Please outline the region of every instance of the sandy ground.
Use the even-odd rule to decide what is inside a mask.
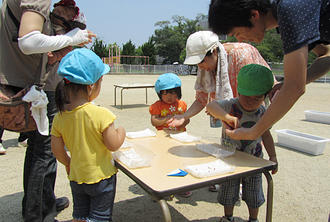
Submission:
[[[330,145],[327,144],[323,155],[314,156],[291,150],[276,144],[276,148],[279,164],[279,172],[273,176],[274,184],[274,194],[273,221],[277,222],[288,221],[294,222],[309,221],[327,221],[330,210]],[[107,107],[119,117],[114,124],[124,126],[128,132],[151,128],[148,106],[158,98],[153,89],[148,89],[148,105],[145,104],[145,89],[124,90],[124,110],[114,106],[114,83],[154,83],[157,77],[156,75],[112,75],[104,78],[100,96],[96,99],[94,103]],[[4,135],[4,145],[7,150],[7,155],[0,156],[0,174],[2,175],[0,189],[0,221],[17,222],[22,221],[21,214],[21,200],[23,195],[22,176],[25,148],[17,147],[17,140],[18,134],[6,131]],[[275,142],[277,142],[276,129],[290,129],[323,137],[330,138],[330,125],[305,121],[304,110],[314,110],[330,112],[329,100],[330,90],[330,84],[312,83],[307,88],[305,95],[299,100],[291,111],[271,129]],[[148,194],[123,173],[119,171],[113,219],[118,222],[133,221],[157,222],[163,220],[159,205],[151,200]],[[176,197],[168,202],[173,221],[218,221],[223,214],[223,207],[217,203],[216,194],[209,192],[207,188],[193,190],[193,195],[189,198]],[[203,111],[193,118],[187,127],[187,131],[194,135],[199,135],[208,140],[218,142],[220,134],[220,129],[209,128],[209,120]],[[71,199],[70,189],[64,167],[59,163],[55,194],[59,197],[66,196]],[[194,101],[194,87],[195,76],[181,76],[183,84],[182,89],[183,98],[189,106]],[[58,215],[57,219],[62,221],[71,220],[72,204],[70,206]],[[247,219],[248,213],[246,205],[242,203],[240,207],[235,208],[235,215]],[[265,222],[265,203],[260,209],[259,220]],[[120,101],[120,96],[117,92],[117,106]],[[266,181],[264,177],[264,192]]]

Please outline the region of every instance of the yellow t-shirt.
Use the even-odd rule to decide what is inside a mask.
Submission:
[[[78,107],[71,111],[66,111],[57,113],[54,118],[51,133],[54,136],[62,138],[66,147],[69,150],[71,158],[69,180],[79,183],[94,184],[104,179],[109,178],[117,172],[116,168],[112,163],[112,154],[106,147],[103,142],[102,132],[117,118],[111,111],[103,107],[100,107],[90,103],[87,103]]]

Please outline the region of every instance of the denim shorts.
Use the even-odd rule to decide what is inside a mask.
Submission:
[[[230,180],[220,184],[219,183],[220,187],[218,195],[218,202],[224,206],[228,205],[233,207],[237,200],[238,202],[239,196],[240,182],[242,182],[242,200],[244,200],[249,208],[259,208],[265,201],[264,195],[262,187],[262,174],[257,174],[252,176]]]
[[[70,182],[73,200],[73,218],[77,220],[84,220],[94,222],[105,222],[112,221],[112,212],[114,201],[116,189],[116,174],[110,178],[102,180],[95,184],[78,184],[77,182],[71,181]]]

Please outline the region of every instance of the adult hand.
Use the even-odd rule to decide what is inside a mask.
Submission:
[[[172,119],[168,121],[168,126],[171,127],[180,127],[185,121],[184,115],[175,115]]]
[[[79,44],[79,46],[83,47],[84,46],[87,44],[92,43],[94,37],[95,39],[96,36],[97,35],[92,32],[88,30],[87,29],[88,35],[88,41],[84,42]]]
[[[268,94],[270,101],[273,101],[281,88],[283,84],[283,82],[278,82],[280,83],[275,84],[271,90]]]
[[[257,134],[256,136],[254,130],[253,132],[253,127],[251,128],[242,128],[230,129],[226,129],[225,132],[229,137],[235,140],[256,140],[257,138]]]
[[[240,127],[239,119],[236,117],[232,116],[228,114],[227,116],[226,114],[226,120],[222,122],[226,123],[225,124],[225,128],[228,129],[236,129]]]

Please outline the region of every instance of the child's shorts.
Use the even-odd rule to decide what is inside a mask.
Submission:
[[[242,200],[245,201],[249,208],[259,208],[265,201],[264,195],[262,187],[262,174],[257,174],[252,176],[243,178],[233,179],[220,184],[220,188],[218,194],[218,202],[226,207],[226,205],[233,206],[238,201],[239,197],[240,182],[242,181]]]
[[[94,222],[105,222],[112,221],[112,212],[115,195],[116,189],[116,174],[110,178],[102,180],[95,184],[79,184],[73,181],[70,181],[71,191],[72,189],[73,205],[73,218],[77,220],[84,220]]]

